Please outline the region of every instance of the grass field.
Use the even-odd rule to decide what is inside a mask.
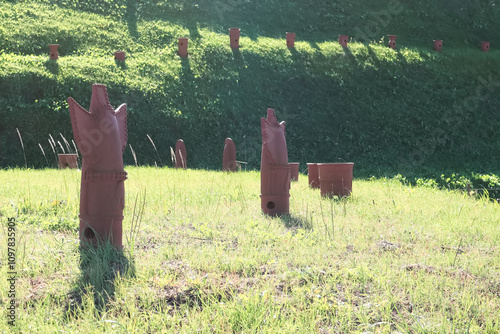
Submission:
[[[125,167],[128,173],[124,227],[124,252],[120,254],[108,246],[92,251],[79,249],[77,230],[80,172],[76,170],[0,170],[1,263],[0,302],[2,313],[0,332],[47,333],[103,333],[192,333],[196,332],[259,333],[500,333],[499,311],[500,307],[500,205],[486,198],[468,197],[465,193],[404,185],[396,179],[354,180],[352,199],[320,199],[319,191],[309,189],[305,175],[291,185],[290,217],[268,218],[260,212],[260,181],[258,172],[223,173],[213,171],[142,167]],[[7,297],[7,218],[15,218],[17,223],[16,281],[17,321],[13,329],[7,325],[4,311],[10,301]]]

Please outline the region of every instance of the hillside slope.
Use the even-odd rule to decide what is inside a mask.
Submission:
[[[115,106],[126,101],[129,112],[129,142],[136,152],[139,164],[169,164],[170,148],[177,138],[183,138],[188,148],[188,166],[195,168],[220,168],[224,137],[232,137],[237,145],[238,159],[249,161],[249,168],[258,168],[260,160],[260,119],[268,107],[276,108],[279,120],[286,120],[290,161],[355,161],[357,176],[403,173],[431,174],[444,170],[464,172],[498,173],[500,169],[500,112],[500,39],[498,35],[500,13],[497,1],[474,1],[465,5],[460,1],[358,1],[306,1],[296,2],[224,0],[208,3],[183,0],[167,1],[84,1],[47,0],[43,1],[0,1],[0,166],[25,165],[16,127],[22,135],[28,166],[42,167],[53,164],[52,152],[48,142],[49,134],[62,142],[61,134],[70,140],[72,134],[66,100],[69,95],[88,108],[92,83],[105,83],[108,87],[111,103]],[[230,49],[227,28],[235,25],[242,29],[241,47],[236,53]],[[183,60],[177,56],[177,37],[189,36],[189,59]],[[47,44],[61,43],[59,61],[49,61]],[[297,32],[296,49],[287,49],[284,38],[285,31]],[[345,51],[337,42],[337,34],[354,35]],[[398,34],[398,51],[387,48],[387,34]],[[115,63],[112,55],[115,50],[126,50],[126,64]],[[444,48],[441,54],[432,50],[432,39],[444,39]],[[478,48],[481,40],[491,41],[491,52],[485,53]],[[135,163],[128,148],[124,156],[127,164]],[[158,149],[157,155],[146,135],[153,139]],[[44,149],[48,163],[38,144]]]

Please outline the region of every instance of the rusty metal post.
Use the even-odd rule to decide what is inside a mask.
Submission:
[[[182,139],[180,139],[176,142],[175,149],[175,168],[178,168],[187,169],[187,154],[185,145]]]
[[[116,51],[114,54],[115,60],[118,61],[125,61],[126,57],[126,52],[124,51]]]
[[[482,41],[481,44],[481,48],[484,52],[488,52],[490,48],[490,42],[488,41]]]
[[[77,169],[78,167],[78,162],[77,164],[78,155],[76,154],[58,154],[59,169],[66,169],[64,168]]]
[[[236,150],[235,145],[232,139],[230,138],[226,138],[225,140],[225,144],[223,154],[223,171],[233,172],[237,171],[238,167],[238,165],[236,161]]]
[[[105,85],[93,84],[92,89],[92,94],[89,112],[80,106],[72,97],[68,98],[69,109],[75,141],[82,157],[81,191],[80,198],[80,227],[79,231],[81,244],[88,243],[96,246],[100,243],[107,240],[118,249],[122,249],[122,228],[124,201],[124,185],[127,175],[123,167],[123,152],[126,146],[127,138],[127,119],[126,104],[120,105],[116,110],[110,105]]]
[[[188,43],[189,39],[186,37],[181,37],[183,38],[178,38],[178,55],[182,58],[186,58],[188,55]]]
[[[317,163],[318,167],[320,186],[321,195],[327,197],[332,197],[336,195],[340,197],[350,196],[352,192],[353,170],[354,163],[349,162],[347,163]]]
[[[288,32],[286,32],[286,37],[287,47],[290,48],[294,48],[294,45],[296,37],[296,33]]]
[[[267,118],[261,118],[261,127],[263,140],[261,158],[261,207],[264,213],[270,215],[280,215],[289,213],[290,168],[288,160],[287,148],[285,134],[285,122],[278,123],[273,109],[267,109]]]
[[[433,45],[435,50],[439,52],[443,51],[442,50],[443,44],[443,40],[433,40]]]
[[[231,49],[238,49],[239,47],[240,31],[242,30],[239,28],[231,28],[229,29],[230,37],[230,45]]]
[[[49,56],[51,60],[57,60],[59,56],[58,49],[58,47],[61,45],[59,44],[52,44],[48,45],[50,49],[50,54]]]
[[[298,181],[299,175],[299,169],[300,163],[292,162],[294,163],[289,163],[290,169],[290,177],[291,181]]]
[[[346,48],[348,44],[348,36],[346,35],[341,35],[337,36],[339,37],[339,43],[342,47]]]
[[[393,49],[395,50],[397,48],[396,43],[396,41],[397,35],[388,35],[389,39],[390,39],[388,43],[388,46]]]
[[[314,189],[320,188],[320,184],[318,171],[318,167],[317,163],[307,163],[308,169],[308,178],[309,186]]]

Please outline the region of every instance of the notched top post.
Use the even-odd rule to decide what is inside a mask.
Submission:
[[[127,116],[125,104],[120,105],[116,110],[110,105],[107,90],[105,85],[94,84],[92,88],[92,94],[89,112],[80,106],[72,97],[68,98],[69,109],[75,141],[82,156],[82,169],[80,207],[80,241],[95,245],[107,239],[117,248],[122,248],[122,229],[124,198],[124,180],[128,177],[123,168],[123,154],[127,141]]]

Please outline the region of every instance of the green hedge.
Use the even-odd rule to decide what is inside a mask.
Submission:
[[[425,47],[400,48],[396,53],[386,47],[386,41],[368,44],[352,43],[346,52],[334,41],[297,41],[295,49],[287,50],[284,39],[259,36],[243,31],[239,52],[230,51],[227,33],[218,33],[218,27],[207,29],[188,20],[183,25],[163,20],[137,20],[135,30],[130,28],[130,22],[111,16],[105,16],[46,5],[0,3],[2,14],[30,24],[20,25],[17,34],[9,29],[17,24],[4,21],[0,24],[1,33],[8,38],[0,40],[0,120],[0,167],[25,165],[16,127],[23,137],[28,166],[41,167],[48,165],[38,145],[42,145],[51,165],[55,162],[48,142],[49,134],[61,140],[59,133],[70,140],[72,133],[66,100],[70,95],[85,107],[89,106],[92,83],[107,84],[112,106],[128,103],[129,121],[129,142],[136,152],[139,164],[161,164],[147,136],[155,141],[163,165],[170,162],[170,148],[179,137],[187,143],[189,167],[220,169],[224,137],[233,137],[238,150],[238,159],[248,161],[248,168],[258,168],[260,161],[260,117],[265,116],[267,107],[275,107],[279,120],[287,120],[287,137],[290,161],[354,161],[356,176],[417,173],[425,175],[445,170],[498,174],[500,158],[500,143],[498,139],[500,74],[498,51],[483,53],[475,47],[448,48],[439,54]],[[178,36],[190,36],[189,59],[181,60],[176,54]],[[48,60],[46,44],[61,42],[60,59],[56,62]],[[125,64],[115,63],[112,54],[120,48],[128,52]],[[194,10],[174,1],[179,7],[162,8],[166,12],[178,11],[184,15]],[[127,164],[135,163],[128,148],[124,156]],[[279,6],[276,2],[269,1],[269,6]],[[141,15],[148,11],[143,5]],[[47,29],[48,20],[54,25]],[[31,38],[21,38],[22,33]]]

